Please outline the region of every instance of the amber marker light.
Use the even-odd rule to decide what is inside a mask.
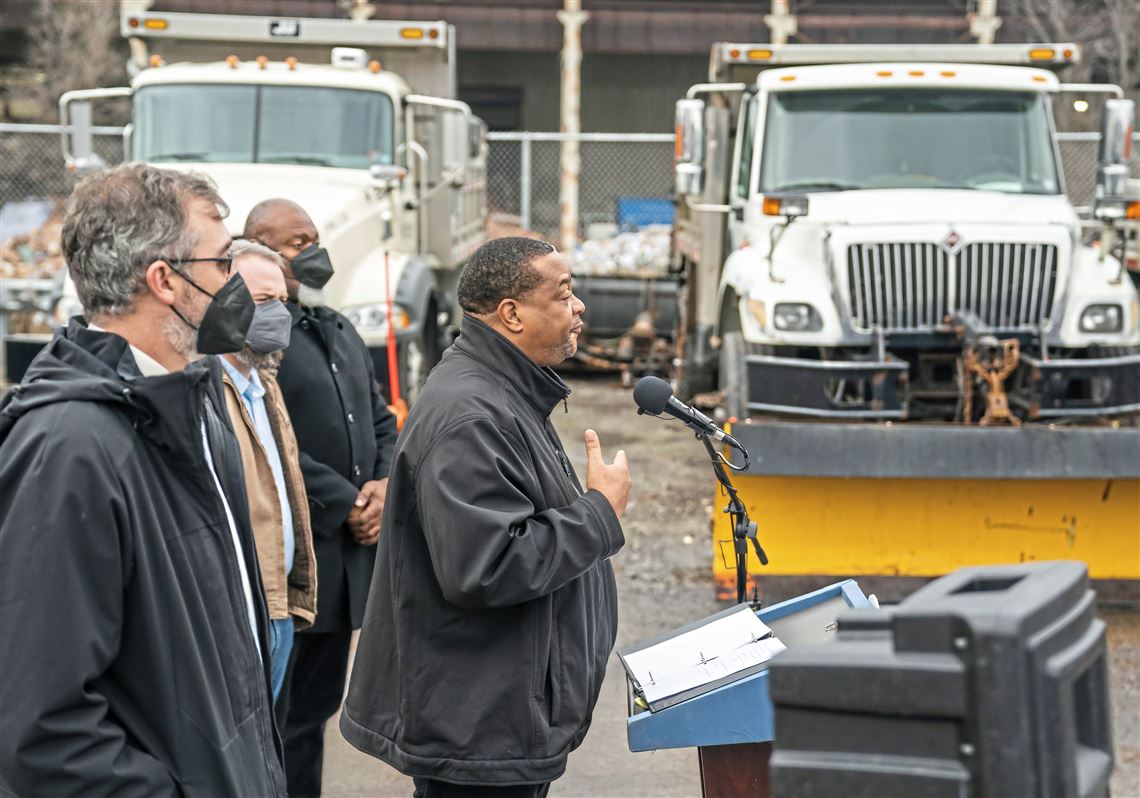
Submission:
[[[263,55],[259,55],[256,59],[256,62],[260,70],[265,70],[267,66],[269,60],[267,56]]]
[[[381,62],[377,60],[371,60],[368,65],[369,72],[373,74],[378,74],[381,70]]]
[[[148,62],[150,67],[155,68],[163,66],[165,62],[162,56],[158,54],[152,54],[149,58]]]
[[[285,59],[285,63],[289,71],[295,71],[296,67],[298,63],[298,58],[294,56],[289,56]]]
[[[132,17],[128,19],[128,27],[133,29],[138,28],[140,23],[138,18]]]
[[[939,73],[942,77],[948,78],[952,78],[956,76],[956,72],[949,70],[944,70]]]
[[[739,58],[741,55],[741,51],[738,49],[733,49],[729,51],[730,58],[735,59]]]
[[[1140,220],[1140,202],[1129,202],[1126,207],[1125,214],[1125,218],[1129,220]]]
[[[417,28],[404,28],[400,30],[400,36],[405,39],[416,40],[424,38],[424,30]]]
[[[754,49],[748,51],[748,58],[752,60],[770,60],[773,54],[771,50],[765,49]]]
[[[762,214],[770,216],[777,216],[781,215],[781,198],[765,196],[762,203]]]
[[[149,30],[163,30],[167,29],[168,25],[167,21],[165,19],[155,18],[148,18],[143,21],[143,27]]]
[[[235,54],[231,54],[226,57],[225,62],[231,69],[237,69],[239,62],[239,57]]]
[[[429,30],[429,38],[434,39],[439,39],[439,31],[435,29]]]
[[[1053,60],[1056,56],[1056,51],[1051,48],[1034,48],[1029,51],[1029,58],[1032,60]]]
[[[885,78],[893,76],[893,71],[886,70],[876,71],[876,76]]]
[[[780,80],[784,82],[792,82],[796,80],[796,75],[784,75],[786,76],[781,76]]]
[[[908,75],[912,77],[921,77],[925,76],[925,72],[920,70],[913,70],[908,72]]]

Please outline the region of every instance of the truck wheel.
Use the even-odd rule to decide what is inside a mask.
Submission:
[[[745,419],[749,418],[748,403],[748,385],[746,377],[745,347],[741,332],[734,331],[723,334],[719,362],[719,384],[724,396],[725,411],[730,418]]]

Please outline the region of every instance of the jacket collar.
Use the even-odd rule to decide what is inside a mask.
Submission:
[[[488,325],[469,315],[463,315],[461,334],[453,346],[458,350],[502,374],[544,416],[548,416],[559,402],[563,402],[570,396],[570,389],[551,368],[539,366],[516,346]]]

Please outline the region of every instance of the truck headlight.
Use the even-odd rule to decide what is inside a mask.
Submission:
[[[814,332],[822,329],[822,319],[813,306],[803,303],[777,303],[773,312],[773,320],[776,330],[803,332]]]
[[[1083,332],[1120,332],[1123,327],[1123,307],[1116,304],[1097,304],[1086,307],[1080,318],[1079,329]]]
[[[388,326],[387,306],[383,303],[374,303],[343,308],[342,313],[358,331],[365,332],[386,331]],[[393,312],[396,331],[406,330],[410,325],[410,317],[406,309],[396,303],[393,307]]]

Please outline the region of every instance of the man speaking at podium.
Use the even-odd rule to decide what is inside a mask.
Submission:
[[[587,472],[584,492],[548,416],[571,392],[550,367],[575,354],[584,306],[573,293],[568,261],[549,244],[521,237],[489,240],[472,257],[458,280],[458,299],[465,312],[462,333],[431,374],[397,442],[369,600],[340,729],[348,741],[414,778],[417,798],[546,795],[550,782],[564,772],[568,755],[584,739],[616,635],[617,599],[610,559],[625,543],[620,523],[632,486],[624,451],[607,466],[596,433],[586,430]]]

